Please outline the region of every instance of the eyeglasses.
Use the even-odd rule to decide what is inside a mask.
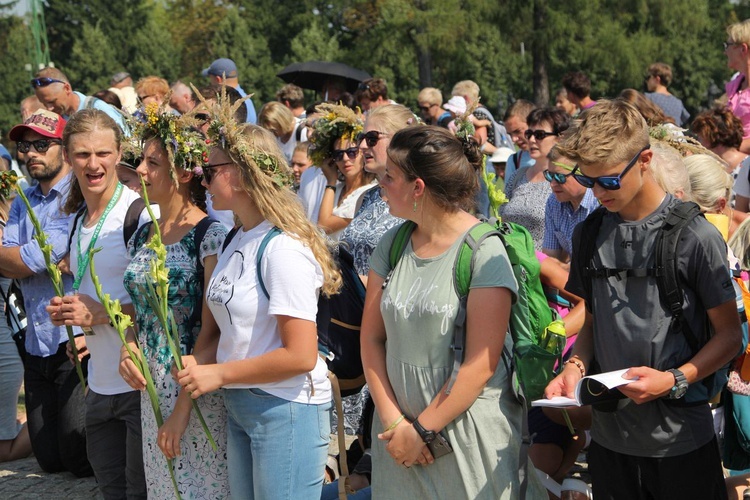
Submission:
[[[525,138],[528,140],[533,136],[537,141],[541,141],[545,138],[549,136],[557,136],[560,134],[553,132],[547,132],[543,130],[539,129],[537,130],[527,129],[524,133]]]
[[[621,173],[617,176],[611,176],[591,177],[581,174],[576,174],[577,171],[580,172],[579,166],[577,164],[572,173],[578,183],[587,188],[593,188],[595,184],[600,184],[598,185],[607,190],[619,190],[621,186],[621,180],[627,173],[638,161],[642,153],[650,148],[650,144],[640,150],[630,161]]]
[[[363,91],[368,90],[370,89],[370,85],[365,83],[360,83],[357,88],[357,91]]]
[[[336,161],[340,161],[344,160],[344,154],[351,160],[356,159],[359,154],[359,148],[355,147],[342,150],[333,150],[331,157]]]
[[[723,41],[723,47],[725,51],[731,46],[740,45],[742,45],[742,43],[734,42],[729,42],[725,41],[724,43]]]
[[[17,141],[17,148],[18,152],[24,153],[28,153],[32,145],[38,153],[46,153],[52,144],[60,144],[63,142],[58,139],[41,139],[34,141]]]
[[[364,139],[366,142],[367,147],[372,148],[378,143],[381,138],[389,136],[387,134],[377,131],[370,131],[366,133],[360,133],[355,137],[355,142],[358,146]]]
[[[45,77],[41,77],[39,78],[35,78],[31,80],[31,86],[34,88],[45,87],[53,83],[66,83],[62,81],[57,79]]]
[[[550,183],[554,181],[560,184],[566,184],[567,178],[574,174],[572,172],[567,174],[563,174],[555,172],[551,172],[548,170],[544,170],[543,173],[545,179]]]
[[[202,123],[208,122],[210,118],[210,114],[206,113],[198,113],[194,115],[196,120]]]
[[[208,164],[202,167],[204,177],[207,184],[211,184],[214,175],[211,170],[221,166],[232,165],[234,162],[223,162],[225,163],[212,164]]]
[[[429,104],[431,105],[423,106],[418,106],[421,111],[426,112],[430,110],[433,106],[438,106],[435,104]]]

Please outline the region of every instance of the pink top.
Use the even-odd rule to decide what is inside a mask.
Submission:
[[[741,121],[743,125],[743,139],[750,138],[750,89],[741,90],[741,86],[744,80],[744,75],[740,74],[738,76],[726,84],[725,88],[728,98],[727,108],[735,114]]]

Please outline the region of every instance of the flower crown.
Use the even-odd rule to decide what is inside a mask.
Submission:
[[[217,96],[216,103],[208,103],[197,91],[196,94],[202,102],[201,108],[210,107],[211,119],[207,133],[208,137],[205,142],[209,148],[215,144],[241,160],[248,165],[254,165],[279,187],[289,187],[293,185],[293,175],[284,158],[270,151],[266,151],[258,147],[243,131],[246,124],[236,122],[235,113],[238,108],[245,105],[244,101],[253,96],[251,95],[232,103],[226,93],[225,86]]]
[[[175,180],[174,167],[178,167],[192,171],[194,175],[201,176],[203,172],[202,168],[208,161],[208,148],[206,140],[196,127],[198,123],[191,113],[180,116],[176,115],[155,103],[150,103],[131,120],[133,129],[133,133],[130,140],[126,141],[123,148],[138,157],[142,155],[143,142],[147,139],[158,138],[167,152],[171,167],[170,172],[171,178]],[[166,97],[164,102],[169,102]]]
[[[320,166],[330,157],[335,141],[339,139],[346,141],[354,141],[356,137],[363,129],[363,122],[359,115],[347,106],[325,103],[316,107],[316,112],[322,115],[312,124],[313,132],[309,139],[310,143],[309,155],[314,164]]]

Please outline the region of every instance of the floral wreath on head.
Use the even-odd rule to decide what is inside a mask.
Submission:
[[[320,166],[331,156],[334,144],[339,138],[343,141],[355,141],[357,136],[363,129],[363,122],[360,116],[350,108],[342,105],[326,103],[316,106],[316,112],[322,115],[312,124],[313,132],[309,140],[310,144],[309,155],[314,164]]]
[[[124,142],[124,150],[136,157],[142,156],[144,141],[151,138],[157,138],[166,150],[170,164],[170,177],[176,181],[175,168],[179,167],[190,171],[196,176],[203,176],[203,167],[208,161],[208,148],[207,141],[198,129],[199,122],[192,112],[179,116],[166,109],[166,105],[159,106],[155,103],[149,103],[142,111],[138,112],[130,119],[132,131],[131,139]],[[169,99],[169,94],[163,102],[167,103]]]
[[[201,108],[210,110],[211,117],[207,133],[208,137],[205,142],[209,147],[216,146],[220,147],[249,166],[255,166],[273,182],[277,187],[291,187],[293,183],[293,175],[284,158],[260,148],[244,133],[245,123],[238,123],[235,117],[235,113],[238,108],[245,105],[244,101],[251,98],[252,94],[238,100],[232,104],[226,93],[225,84],[217,96],[216,103],[208,103],[202,95],[194,89],[195,93],[201,101]]]

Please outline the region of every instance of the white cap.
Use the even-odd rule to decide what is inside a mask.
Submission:
[[[452,112],[457,115],[460,115],[466,112],[466,102],[464,98],[460,96],[453,96],[449,101],[443,104],[443,108],[447,110]]]
[[[498,147],[492,155],[490,159],[491,163],[506,163],[509,158],[515,153],[512,149],[505,147]]]

